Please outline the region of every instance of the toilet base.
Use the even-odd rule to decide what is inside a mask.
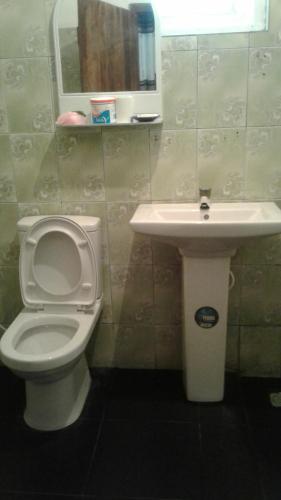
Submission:
[[[78,419],[84,406],[91,384],[91,379],[85,356],[84,354],[74,367],[64,376],[58,380],[45,382],[30,380],[26,380],[26,408],[24,414],[24,419],[27,425],[34,429],[44,431],[52,431],[61,429],[70,425]]]

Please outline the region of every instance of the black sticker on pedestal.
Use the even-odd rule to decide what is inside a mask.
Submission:
[[[214,308],[206,306],[197,310],[195,314],[195,320],[196,322],[200,327],[208,329],[213,327],[218,323],[219,319],[219,314]]]

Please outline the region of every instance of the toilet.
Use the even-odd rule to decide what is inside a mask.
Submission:
[[[0,344],[2,362],[17,375],[25,380],[26,392],[26,407],[23,418],[29,427],[40,430],[49,431],[64,428],[77,420],[83,408],[90,388],[91,380],[85,356],[86,347],[102,310],[101,247],[101,223],[99,218],[84,216],[34,216],[21,219],[17,224],[20,240],[20,255],[19,270],[22,299],[25,306],[4,334]]]

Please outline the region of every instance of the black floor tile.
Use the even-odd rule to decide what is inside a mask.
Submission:
[[[92,370],[92,386],[84,409],[78,422],[65,430],[51,433],[36,432],[26,427],[22,419],[25,403],[24,382],[5,368],[0,368],[1,407],[0,413],[0,500],[7,500],[224,500],[281,500],[281,409],[272,407],[269,396],[271,392],[281,392],[281,381],[274,379],[240,379],[232,375],[226,375],[225,396],[222,402],[214,404],[194,404],[187,401],[184,392],[181,372],[132,370]]]
[[[129,370],[114,370],[112,384],[111,382],[106,406],[105,419],[121,419],[169,421],[184,421],[197,423],[199,415],[199,405],[187,401],[184,391],[181,372],[177,371]]]
[[[98,374],[91,370],[91,378],[92,380],[90,390],[84,407],[80,418],[88,418],[101,419],[105,408],[106,396],[105,391],[103,386],[104,384],[102,376]]]
[[[107,384],[108,386],[108,396],[109,398],[113,397],[122,399],[129,396],[133,398],[142,397],[153,399],[155,395],[160,396],[164,396],[172,401],[181,398],[183,394],[182,371],[152,370],[141,370],[115,369],[111,371]]]
[[[263,500],[261,486],[259,483],[258,468],[247,426],[237,426],[220,423],[218,424],[210,423],[202,424],[201,428],[202,436],[202,481],[204,493],[201,500]]]
[[[270,394],[272,393],[281,392],[281,379],[262,378],[242,378],[241,380],[240,387],[243,403],[247,416],[248,420],[251,425],[260,424],[265,425],[269,424],[272,425],[280,425],[281,419],[281,408],[273,407],[270,400]]]
[[[2,419],[0,423],[0,491],[25,491],[43,493],[80,493],[87,474],[99,427],[99,420],[81,420],[66,429],[54,432],[39,432],[30,429],[22,423],[17,423]]]
[[[1,398],[0,413],[0,417],[7,416],[12,417],[22,415],[24,411],[25,405],[25,385],[24,380],[18,377],[5,367],[0,367],[0,390]]]
[[[58,495],[51,493],[52,494],[28,493],[23,493],[19,492],[15,493],[5,493],[1,492],[1,500],[82,500],[83,497],[80,495]],[[88,498],[83,500],[92,500],[89,496]]]
[[[265,495],[267,500],[280,500],[281,496],[281,419],[278,425],[272,425],[265,427],[260,425],[252,428],[252,432],[256,450],[260,475]]]
[[[201,423],[208,423],[212,422],[216,425],[220,423],[222,424],[245,425],[247,421],[240,390],[240,378],[233,374],[227,374],[225,381],[225,391],[223,401],[215,403],[201,403],[199,407],[199,415]]]
[[[92,469],[89,476],[86,493],[93,494],[100,498],[140,498],[145,497],[163,499],[183,498],[187,500],[200,500],[200,457],[198,427],[194,424],[186,423],[142,423],[134,421],[109,421],[104,423]]]

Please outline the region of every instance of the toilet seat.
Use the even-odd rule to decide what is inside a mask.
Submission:
[[[4,334],[1,340],[1,344],[2,358],[5,364],[11,369],[28,373],[40,372],[53,370],[62,366],[70,363],[82,354],[86,346],[92,331],[99,317],[100,312],[102,308],[102,301],[97,300],[92,313],[88,314],[76,312],[64,314],[47,313],[39,311],[35,314],[24,310],[19,314],[9,328],[9,334]],[[48,327],[53,325],[56,329],[57,326],[65,326],[73,331],[62,345],[51,350],[46,349],[44,345],[39,346],[41,352],[32,352],[27,349],[22,350],[18,347],[24,336],[31,335],[36,338],[36,329]],[[48,338],[48,332],[46,329],[46,338]]]
[[[76,222],[64,217],[50,216],[35,223],[27,233],[21,246],[19,267],[21,292],[24,304],[29,308],[46,310],[57,308],[61,310],[64,306],[81,309],[91,306],[95,303],[97,292],[97,270],[95,254],[87,234]]]

